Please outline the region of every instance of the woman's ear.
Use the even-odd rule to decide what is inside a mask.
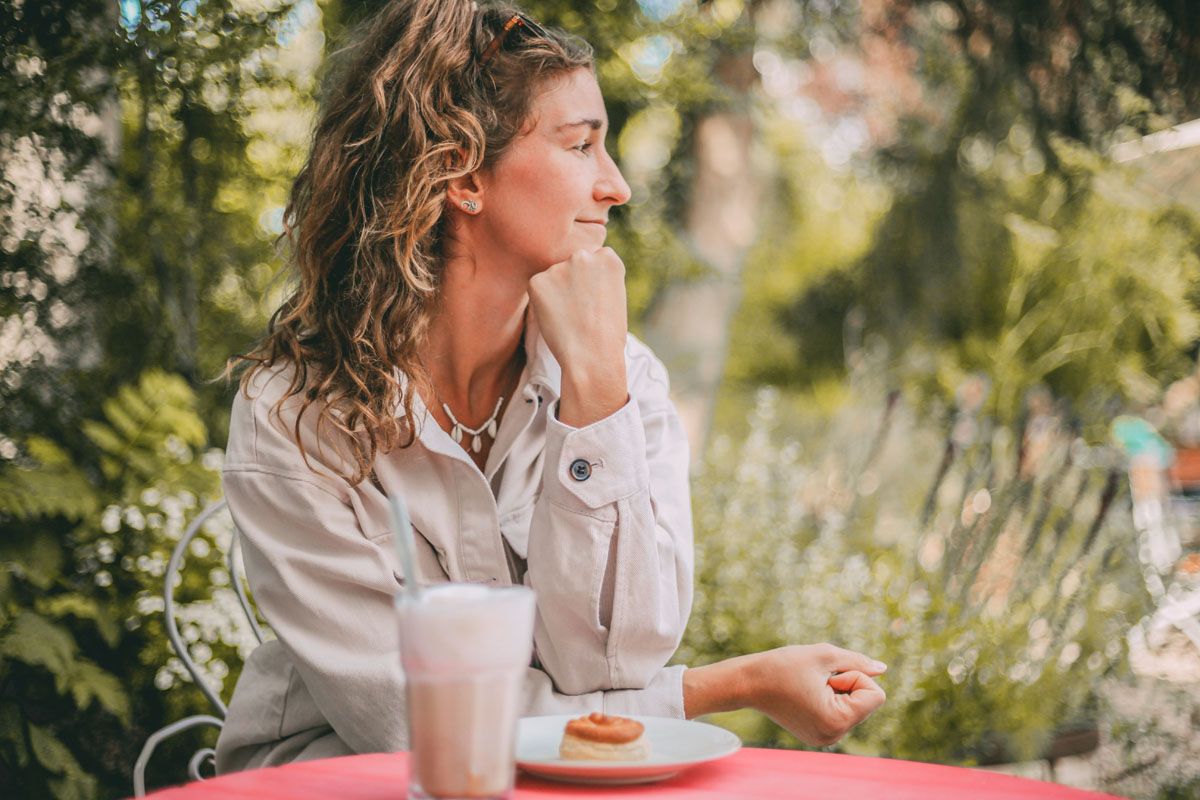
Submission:
[[[447,188],[447,202],[454,208],[461,212],[471,215],[476,215],[483,210],[483,200],[484,190],[478,171],[453,178],[449,181]]]

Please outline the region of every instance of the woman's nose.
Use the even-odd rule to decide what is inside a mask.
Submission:
[[[597,200],[609,202],[613,205],[620,205],[625,203],[630,199],[631,191],[618,166],[609,153],[605,149],[602,171],[596,183],[595,192]]]

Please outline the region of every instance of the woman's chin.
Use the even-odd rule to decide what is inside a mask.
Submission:
[[[603,225],[596,223],[578,223],[579,232],[572,238],[571,252],[581,249],[596,250],[604,246],[607,234],[607,228]]]
[[[593,232],[577,231],[565,239],[561,247],[556,249],[550,262],[546,263],[535,271],[540,272],[558,263],[564,262],[578,251],[594,252],[603,247],[606,239],[607,231],[604,226],[596,225],[588,225],[599,229]]]

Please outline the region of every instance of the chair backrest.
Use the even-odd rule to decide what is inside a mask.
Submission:
[[[163,586],[164,622],[171,648],[213,708],[215,715],[194,715],[172,723],[154,732],[147,740],[134,766],[134,795],[141,798],[145,793],[144,773],[149,760],[158,744],[169,737],[195,727],[208,725],[220,729],[227,714],[227,706],[194,660],[180,633],[177,606],[174,593],[182,578],[183,562],[193,542],[208,521],[227,508],[224,498],[211,503],[193,519],[174,548],[165,572]],[[238,529],[233,525],[231,538],[225,557],[229,577],[247,626],[259,644],[265,642],[265,635],[246,593]],[[202,748],[193,755],[187,771],[192,779],[201,780],[200,767],[206,761],[211,761],[215,755],[213,748]]]
[[[182,639],[179,628],[174,597],[174,591],[182,579],[182,566],[184,558],[193,541],[208,520],[226,508],[226,500],[220,499],[207,506],[190,524],[175,547],[166,569],[163,592],[164,608],[164,621],[171,647],[222,720],[227,715],[227,707],[218,694],[203,676]],[[243,571],[238,529],[234,525],[230,545],[225,555],[229,576],[247,624],[259,644],[265,641],[264,633],[250,604],[241,577]]]

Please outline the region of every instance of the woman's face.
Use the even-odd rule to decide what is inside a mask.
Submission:
[[[566,259],[578,249],[596,250],[604,244],[609,208],[627,201],[631,191],[604,145],[608,122],[601,91],[590,70],[581,68],[549,82],[533,102],[529,130],[516,138],[507,152],[480,176],[483,189],[481,213],[476,221],[484,228],[481,241],[495,248],[500,261],[513,262],[530,276]]]

